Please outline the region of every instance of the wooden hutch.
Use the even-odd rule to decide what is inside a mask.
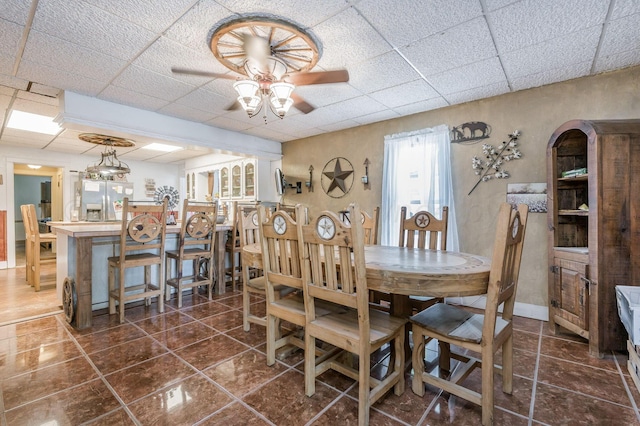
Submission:
[[[615,285],[640,285],[640,120],[573,120],[562,125],[552,135],[547,148],[548,174],[548,242],[549,270],[549,316],[550,328],[554,333],[561,326],[589,340],[589,354],[600,357],[610,350],[623,350],[626,346],[627,334],[618,316],[615,289]]]

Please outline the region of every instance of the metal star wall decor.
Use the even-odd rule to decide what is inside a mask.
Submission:
[[[321,182],[323,189],[328,196],[335,198],[341,198],[349,192],[353,184],[354,178],[354,169],[350,161],[343,157],[336,157],[328,162],[324,167],[321,178]]]

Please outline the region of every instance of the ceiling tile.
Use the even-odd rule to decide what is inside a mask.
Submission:
[[[0,70],[0,85],[8,87],[15,89],[26,90],[29,82],[25,80],[18,78],[5,75],[1,74]]]
[[[353,120],[361,125],[374,123],[376,122],[383,121],[400,117],[400,114],[392,110],[385,110],[382,111],[357,117],[353,118]]]
[[[145,94],[139,93],[113,85],[110,85],[100,93],[98,97],[105,100],[152,111],[155,111],[169,104],[169,101],[149,96]]]
[[[64,88],[70,91],[91,96],[96,96],[104,86],[105,83],[85,77],[82,75],[64,71],[48,66],[25,60],[21,60],[17,77],[54,87]],[[83,72],[80,68],[79,72]]]
[[[371,93],[392,86],[398,85],[415,80],[419,76],[411,66],[401,59],[400,55],[397,52],[393,51],[356,65],[349,68],[350,75],[349,84],[364,93]]]
[[[213,0],[201,0],[194,5],[190,10],[165,32],[165,36],[179,43],[188,47],[202,55],[212,54],[209,47],[209,39],[211,30],[216,23],[229,16],[229,11]]]
[[[499,59],[496,57],[471,64],[435,75],[429,77],[429,81],[436,90],[444,95],[446,95],[505,81],[505,76],[500,63]]]
[[[197,122],[204,122],[216,116],[215,114],[198,109],[190,107],[189,106],[176,103],[172,103],[158,110],[159,113]]]
[[[493,11],[517,2],[522,1],[520,0],[485,0],[485,4],[488,11]]]
[[[600,56],[596,62],[595,71],[597,73],[614,70],[631,66],[636,65],[640,62],[640,49],[636,49],[608,56]]]
[[[252,126],[247,123],[238,121],[227,116],[219,116],[209,120],[205,123],[215,127],[221,128],[234,131],[242,131]]]
[[[581,77],[589,74],[591,66],[591,60],[579,63],[571,64],[557,68],[547,69],[541,72],[515,78],[511,80],[511,86],[514,91],[527,89],[570,79]]]
[[[255,14],[257,13],[283,17],[288,20],[292,20],[299,24],[300,27],[311,27],[334,15],[349,6],[346,0],[325,0],[321,1],[295,0],[276,0],[256,2],[257,1],[235,0],[217,0],[218,3],[224,6],[234,13],[245,14]]]
[[[74,154],[83,154],[87,151],[87,147],[85,146],[70,143],[66,140],[62,139],[63,140],[58,140],[54,141],[45,148],[50,151],[67,153]]]
[[[10,56],[14,56],[18,53],[18,49],[22,35],[23,29],[25,27],[3,19],[0,19],[0,40],[3,40],[0,44],[0,54]]]
[[[111,13],[119,17],[130,21],[155,33],[161,33],[185,13],[193,4],[195,0],[174,0],[152,1],[130,0],[85,0],[86,2]]]
[[[196,51],[190,49],[166,37],[161,37],[140,55],[132,64],[185,82],[192,85],[202,85],[208,82],[212,78],[192,76],[183,74],[175,74],[171,71],[171,67],[175,66],[183,68],[221,73],[226,73],[230,71],[223,66],[215,58],[212,53],[202,54]]]
[[[411,82],[370,93],[369,96],[387,107],[392,108],[432,98],[438,97],[439,95],[428,83],[421,79],[418,79]]]
[[[359,126],[357,122],[353,120],[343,120],[341,121],[331,122],[317,127],[324,132],[331,132],[338,131]]]
[[[489,29],[484,18],[478,18],[457,27],[452,28],[418,41],[406,47],[400,49],[401,53],[425,76],[431,75],[471,63],[497,55]]]
[[[430,0],[426,1],[404,0],[365,0],[357,3],[355,7],[374,27],[378,28],[384,38],[396,47],[404,46],[415,41],[458,25],[482,15],[482,9],[479,0],[460,0],[453,2],[449,0]]]
[[[56,105],[51,105],[46,103],[38,102],[34,102],[33,100],[29,100],[17,98],[14,102],[13,107],[14,109],[35,114],[38,114],[50,117],[55,117],[59,112],[59,107]]]
[[[185,95],[195,89],[195,87],[181,82],[175,79],[138,67],[132,65],[126,68],[113,82],[114,85],[136,92],[146,94],[157,98],[172,101]]]
[[[503,53],[509,52],[582,30],[600,24],[604,19],[607,13],[609,2],[600,0],[564,0],[560,2],[556,0],[524,0],[498,10],[488,15],[488,20],[490,21],[498,52]]]
[[[178,104],[206,112],[214,112],[216,116],[222,114],[226,113],[226,108],[230,106],[235,101],[235,97],[224,97],[216,94],[204,89],[200,88],[189,93],[185,96],[177,100],[175,104]],[[210,115],[207,120],[213,118]]]
[[[607,27],[600,47],[599,55],[604,56],[608,56],[637,48],[640,44],[640,32],[638,28],[640,25],[640,14],[629,16],[610,22]]]
[[[613,3],[614,7],[610,19],[615,20],[630,15],[640,13],[640,3],[636,0],[617,0]]]
[[[324,119],[330,121],[340,121],[373,113],[379,112],[385,109],[383,105],[367,96],[361,96],[361,97],[350,99],[340,103],[327,107],[323,107],[315,110],[308,115],[314,115],[313,119]]]
[[[22,140],[25,144],[28,141],[32,141],[35,145],[39,144],[43,146],[48,143],[56,137],[53,135],[49,135],[40,133],[21,130],[9,128],[5,128],[3,134],[3,141],[7,138],[14,138],[17,140]]]
[[[420,101],[415,103],[402,106],[393,109],[402,116],[414,114],[421,112],[432,110],[449,106],[449,103],[441,97]]]
[[[0,54],[0,75],[4,74],[5,75],[9,75],[13,73],[14,59],[10,56]]]
[[[0,18],[6,20],[16,23],[20,25],[25,25],[27,21],[31,4],[31,0],[2,0],[0,3]]]
[[[0,93],[0,111],[3,113],[0,116],[3,120],[4,118],[6,109],[8,108],[10,104],[12,99],[12,95],[10,93],[9,95],[2,93]]]
[[[510,91],[509,87],[506,81],[502,81],[500,82],[455,93],[447,95],[447,100],[453,104],[457,104],[500,95]]]
[[[103,54],[95,50],[85,48],[79,45],[62,40],[37,31],[31,31],[24,53],[23,59],[32,62],[49,66],[65,72],[74,72],[81,69],[84,77],[100,81],[110,81],[126,63],[124,61]]]
[[[304,86],[296,87],[295,92],[305,100],[316,108],[340,102],[357,97],[362,96],[362,92],[356,89],[349,84],[343,83],[337,83],[333,84],[328,84]]]
[[[380,55],[391,50],[392,46],[387,43],[374,28],[370,26],[362,16],[354,8],[350,8],[313,27],[313,31],[321,42],[323,47],[323,51],[319,65],[325,69],[350,68],[354,64]]]
[[[291,136],[274,130],[267,126],[261,126],[257,127],[251,128],[243,132],[244,133],[253,135],[258,137],[275,141],[282,142],[289,140],[291,140]]]
[[[502,55],[504,68],[509,79],[542,72],[546,70],[570,65],[576,63],[593,60],[600,35],[600,27],[592,27],[563,37],[554,39]]]
[[[102,53],[108,55],[127,60],[134,58],[143,48],[156,38],[155,34],[125,19],[120,18],[104,10],[88,4],[80,0],[39,0],[38,6],[33,24],[34,29]]]

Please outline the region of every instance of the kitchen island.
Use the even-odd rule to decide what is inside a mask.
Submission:
[[[99,223],[57,222],[51,224],[51,230],[56,234],[57,240],[56,291],[58,299],[65,307],[65,314],[71,309],[71,324],[78,329],[91,327],[92,311],[108,307],[108,276],[107,257],[117,255],[121,229],[121,222]],[[229,225],[219,224],[216,227],[215,268],[219,272],[215,288],[218,294],[225,293],[224,281],[224,248],[226,232],[233,228]],[[176,249],[181,225],[167,225],[166,249]],[[67,286],[67,293],[63,294]]]

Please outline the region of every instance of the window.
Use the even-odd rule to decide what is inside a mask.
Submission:
[[[449,250],[458,251],[459,248],[454,206],[450,159],[450,143],[449,128],[445,125],[413,132],[385,136],[382,206],[381,211],[382,224],[381,245],[396,245],[398,240],[400,213],[401,206],[406,206],[409,214],[412,215],[421,210],[427,210],[439,218],[443,206],[449,206],[449,216],[447,246]]]

